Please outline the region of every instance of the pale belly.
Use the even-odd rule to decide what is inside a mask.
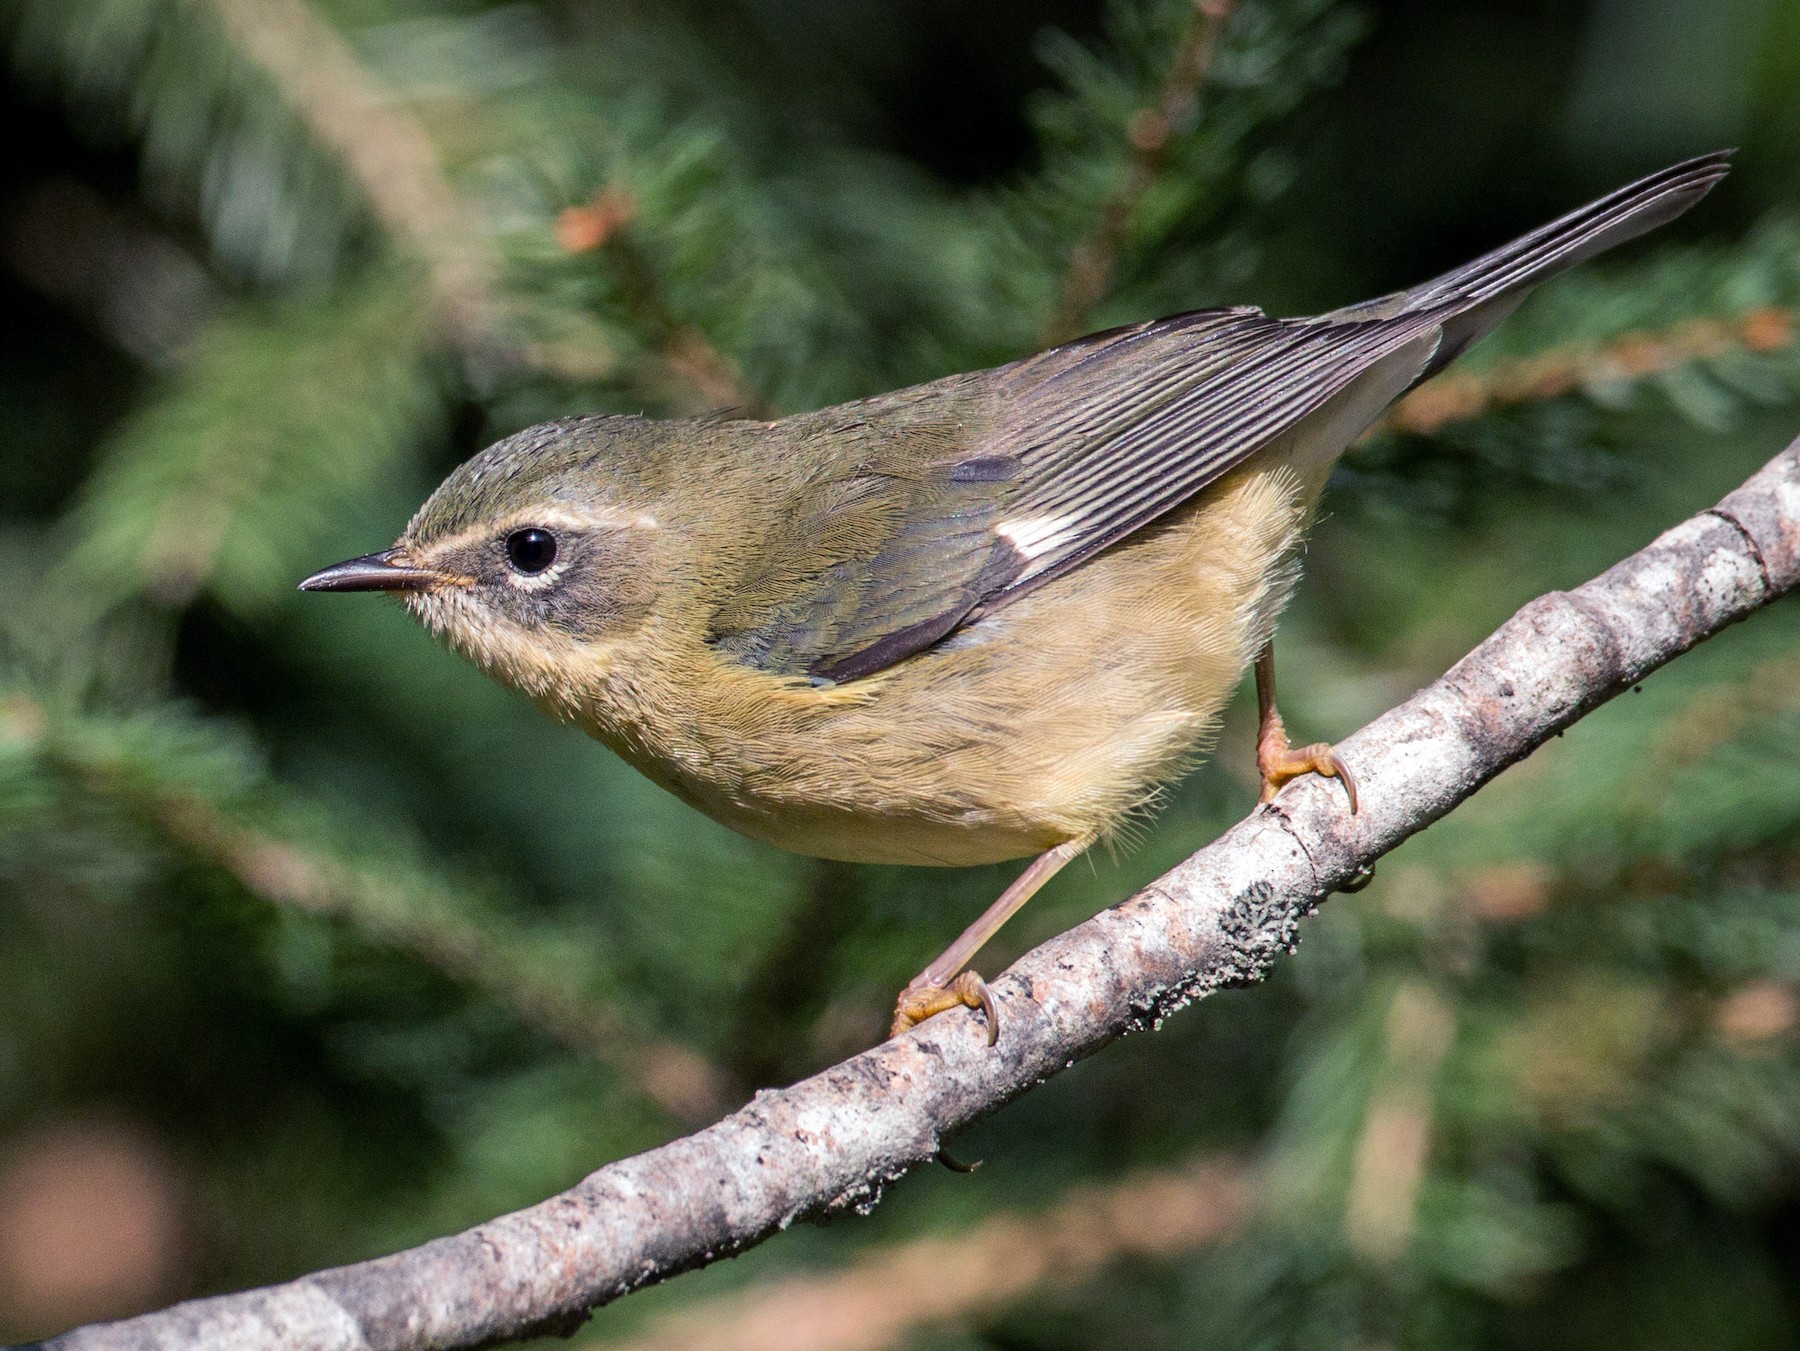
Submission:
[[[1316,489],[1279,464],[1236,471],[1165,521],[883,674],[826,693],[741,701],[715,720],[691,713],[678,740],[650,749],[595,730],[651,778],[728,827],[796,852],[855,862],[964,866],[1029,856],[1070,840],[1093,843],[1154,806],[1161,790],[1192,766],[1209,744],[1220,712],[1265,641],[1294,581],[1294,553]],[[866,698],[845,698],[858,685]]]

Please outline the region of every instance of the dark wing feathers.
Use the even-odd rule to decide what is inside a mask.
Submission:
[[[845,681],[881,670],[1080,563],[1179,506],[1255,453],[1289,435],[1313,435],[1315,414],[1346,443],[1385,401],[1441,367],[1510,313],[1531,285],[1677,216],[1701,198],[1726,171],[1726,155],[1710,155],[1653,174],[1420,286],[1312,319],[1274,320],[1255,309],[1208,310],[1091,335],[1014,365],[857,404],[855,422],[813,420],[813,432],[834,438],[828,460],[841,466],[796,496],[803,510],[775,526],[755,576],[714,615],[711,639],[720,649],[771,672]]]
[[[1274,320],[1252,309],[1200,313],[1050,353],[993,373],[991,393],[999,411],[991,430],[970,445],[963,464],[981,466],[974,474],[948,468],[944,480],[981,486],[981,502],[951,520],[910,517],[871,560],[854,612],[820,632],[807,672],[839,681],[870,674],[943,638],[974,615],[1003,605],[1180,505],[1421,334],[1436,331],[1431,317],[1340,325]],[[1417,373],[1423,353],[1409,366],[1404,383]]]
[[[1699,201],[1729,170],[1730,152],[1716,152],[1679,163],[1632,183],[1406,293],[1413,308],[1460,299],[1482,300],[1521,286],[1534,285],[1597,254],[1669,222]]]
[[[1430,314],[1395,322],[1339,324],[1278,320],[1239,311],[1226,323],[1205,330],[1198,343],[1172,342],[1154,356],[1159,365],[1141,374],[1127,367],[1111,379],[1103,374],[1086,390],[1090,419],[1058,398],[1043,406],[1035,390],[1023,390],[1000,436],[1021,446],[1022,484],[996,528],[1023,555],[1024,567],[1001,592],[984,598],[988,610],[1022,588],[1047,580],[1181,504],[1436,325]],[[1168,378],[1171,369],[1189,378]]]

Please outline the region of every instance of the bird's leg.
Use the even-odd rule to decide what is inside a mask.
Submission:
[[[996,1008],[987,986],[977,972],[961,970],[976,953],[1028,899],[1086,847],[1086,841],[1072,841],[1055,847],[1038,856],[987,910],[901,992],[889,1036],[897,1036],[931,1016],[959,1006],[982,1009],[987,1019],[989,1045],[997,1043],[999,1028]]]
[[[1340,779],[1345,789],[1352,814],[1357,811],[1357,789],[1352,773],[1331,745],[1319,742],[1296,750],[1291,746],[1277,706],[1272,642],[1265,646],[1255,661],[1255,678],[1259,711],[1259,731],[1257,743],[1257,759],[1262,781],[1261,803],[1269,803],[1288,781],[1309,773]]]

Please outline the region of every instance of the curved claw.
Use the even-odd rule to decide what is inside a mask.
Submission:
[[[1270,802],[1289,781],[1310,774],[1337,779],[1343,784],[1352,816],[1358,812],[1358,792],[1355,778],[1342,758],[1332,746],[1326,743],[1317,743],[1298,749],[1292,749],[1284,745],[1259,747],[1259,768],[1264,782],[1259,801],[1262,805]]]
[[[999,1022],[996,1005],[989,988],[980,975],[972,970],[965,970],[946,986],[928,985],[907,988],[898,998],[889,1037],[896,1037],[929,1018],[957,1007],[979,1008],[986,1018],[988,1029],[987,1045],[996,1045],[999,1033]]]
[[[1328,777],[1335,777],[1341,781],[1346,792],[1351,813],[1354,816],[1358,811],[1358,791],[1355,779],[1345,762],[1333,747],[1323,746],[1311,749],[1322,750],[1330,769]]]

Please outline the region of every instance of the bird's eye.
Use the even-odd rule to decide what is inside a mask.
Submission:
[[[557,552],[556,539],[550,532],[540,528],[526,528],[511,533],[506,540],[506,553],[511,566],[520,573],[530,575],[542,573],[554,562]]]

